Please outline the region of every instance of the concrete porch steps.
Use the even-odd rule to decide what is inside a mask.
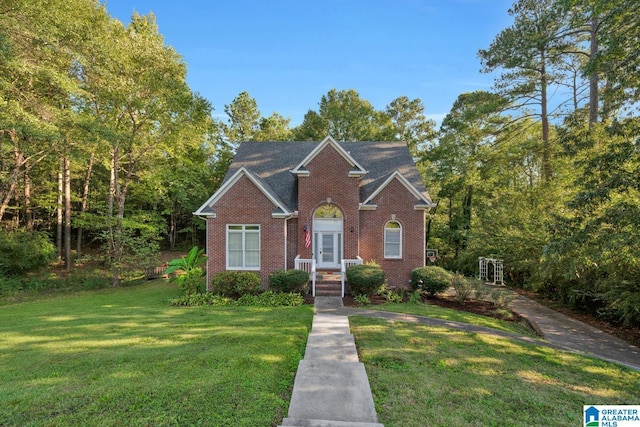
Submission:
[[[319,296],[335,296],[342,297],[341,284],[340,280],[336,281],[320,280],[322,281],[316,281],[315,288],[315,293],[316,297]]]
[[[316,273],[316,296],[342,296],[341,285],[341,281],[342,275],[338,272],[331,272],[321,271]]]

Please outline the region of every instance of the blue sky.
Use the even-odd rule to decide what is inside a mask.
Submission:
[[[215,116],[226,119],[224,108],[243,90],[255,98],[263,117],[275,112],[291,119],[291,126],[298,125],[309,108],[317,111],[319,99],[331,89],[354,89],[377,109],[382,109],[398,96],[422,99],[427,116],[439,121],[447,114],[460,93],[491,88],[493,76],[480,73],[479,49],[488,47],[497,34],[513,22],[507,12],[512,0],[248,0],[166,0],[103,0],[110,15],[127,23],[134,10],[141,14],[153,12],[166,43],[174,47],[187,63],[189,86],[213,103]]]

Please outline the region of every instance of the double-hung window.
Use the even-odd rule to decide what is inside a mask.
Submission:
[[[227,225],[227,229],[226,266],[228,270],[260,270],[260,225]]]
[[[393,258],[397,259],[402,258],[402,228],[399,222],[395,221],[390,221],[385,224],[384,233],[384,258]]]

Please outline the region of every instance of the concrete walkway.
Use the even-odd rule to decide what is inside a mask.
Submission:
[[[528,320],[544,340],[530,337],[525,337],[484,327],[471,325],[463,323],[411,315],[358,309],[345,307],[334,310],[335,314],[350,316],[357,315],[381,318],[393,321],[400,321],[447,327],[469,331],[487,333],[590,356],[612,362],[640,371],[640,349],[603,331],[558,312],[505,288],[505,292],[513,292],[513,298],[509,308]]]
[[[296,376],[288,416],[282,422],[281,426],[316,427],[383,427],[377,420],[369,383],[363,364],[359,362],[353,336],[350,332],[348,316],[363,316],[452,328],[472,332],[485,333],[581,354],[613,362],[640,372],[640,349],[598,329],[562,314],[518,294],[514,293],[514,298],[508,308],[526,318],[542,336],[541,338],[523,336],[490,328],[464,323],[407,314],[343,307],[341,297],[316,297],[315,302],[315,312],[312,329],[308,339],[304,360],[300,362]]]
[[[509,307],[515,312],[526,318],[541,331],[545,339],[569,351],[581,353],[629,367],[640,372],[640,349],[620,339],[587,324],[558,312],[514,292],[514,298]]]
[[[347,316],[335,313],[342,308],[342,299],[338,297],[315,297],[315,313],[311,332],[308,338],[304,359],[300,362],[296,375],[288,415],[280,426],[317,427],[384,427],[378,423],[370,387],[364,366],[358,359],[354,338],[351,333]]]

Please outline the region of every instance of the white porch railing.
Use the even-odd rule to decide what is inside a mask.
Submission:
[[[346,270],[350,267],[354,265],[358,265],[363,264],[363,259],[359,256],[355,259],[342,259],[341,264],[341,292],[343,299],[345,292],[344,287],[345,289]]]
[[[316,263],[315,259],[301,259],[299,255],[297,255],[294,261],[294,268],[300,270],[306,271],[309,275],[312,283],[312,294],[314,298],[315,296],[316,269]]]

